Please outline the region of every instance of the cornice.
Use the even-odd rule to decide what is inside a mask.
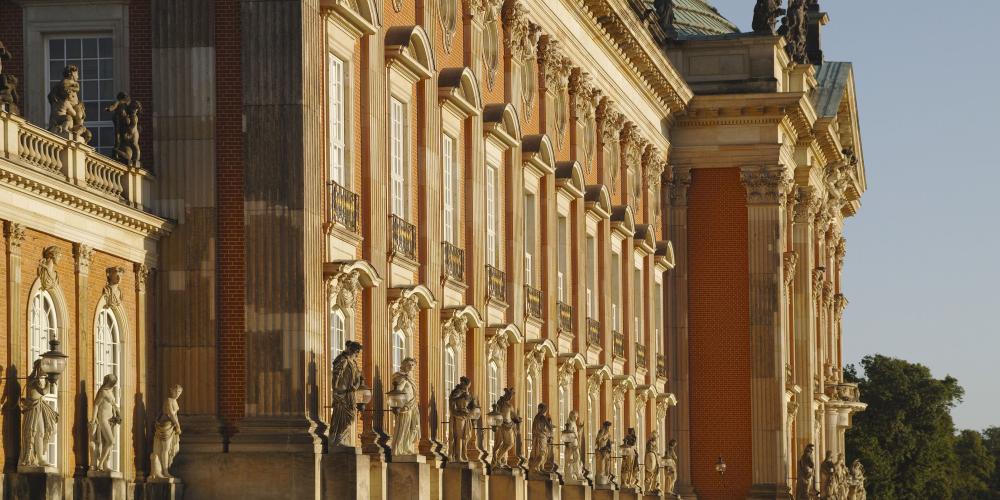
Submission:
[[[805,93],[799,92],[752,94],[733,94],[698,96],[691,101],[687,113],[678,117],[677,124],[681,127],[688,127],[779,124],[786,123],[799,139],[810,137],[816,118],[816,112]]]

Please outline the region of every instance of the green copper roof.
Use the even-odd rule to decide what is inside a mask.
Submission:
[[[674,21],[673,26],[679,38],[710,35],[721,35],[739,33],[739,29],[735,25],[725,18],[712,6],[706,0],[674,0]]]

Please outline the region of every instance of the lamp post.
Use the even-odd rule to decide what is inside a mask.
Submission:
[[[726,471],[727,466],[722,456],[720,455],[715,465],[715,469],[718,473],[720,478],[720,483],[724,494],[725,491],[724,475]]]
[[[365,412],[365,406],[371,401],[372,395],[372,390],[362,378],[360,385],[354,390],[354,399],[358,412]]]
[[[53,337],[50,341],[50,350],[40,355],[41,361],[40,369],[46,374],[47,382],[53,385],[57,383],[67,364],[68,356],[59,350],[60,342],[57,338]]]

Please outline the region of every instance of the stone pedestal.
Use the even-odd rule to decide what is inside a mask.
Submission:
[[[10,474],[10,498],[19,499],[44,500],[62,500],[64,496],[64,478],[51,467],[29,467],[19,466],[17,474]]]
[[[393,500],[430,500],[430,485],[429,468],[424,457],[417,455],[408,456],[393,456],[392,461],[388,465],[387,472],[388,490]]]
[[[619,491],[619,500],[642,500],[643,495],[640,491],[633,488],[624,488]]]
[[[443,499],[443,463],[439,460],[431,458],[433,459],[428,459],[429,480],[430,488],[430,499]]]
[[[528,479],[527,496],[528,500],[557,500],[561,498],[561,485],[557,476],[552,474],[528,473]]]
[[[647,493],[642,495],[641,500],[660,500],[662,495],[658,494],[651,494]]]
[[[322,489],[324,498],[335,498],[347,500],[367,500],[369,495],[370,457],[361,453],[354,447],[334,447],[322,458]]]
[[[618,492],[612,484],[595,485],[592,495],[593,500],[619,500]]]
[[[486,496],[484,475],[481,470],[469,463],[448,463],[443,472],[443,498],[450,500],[485,500]]]
[[[96,471],[92,470],[87,472],[87,475],[83,482],[83,490],[82,492],[84,500],[124,500],[127,498],[126,491],[126,482],[123,478],[121,473],[116,471]]]
[[[178,478],[151,478],[144,484],[143,491],[143,500],[181,500],[184,496],[184,491],[183,484]]]
[[[576,481],[566,480],[562,487],[562,500],[592,500],[592,489],[588,483],[581,481]]]
[[[491,473],[488,478],[489,486],[489,500],[525,500],[526,491],[525,486],[525,479],[520,470],[496,470]]]

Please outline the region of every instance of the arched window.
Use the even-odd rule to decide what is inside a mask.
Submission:
[[[120,381],[114,388],[115,397],[117,401],[121,402],[120,343],[121,336],[119,326],[116,316],[110,308],[104,308],[99,311],[95,327],[95,394],[101,386],[106,375],[112,374]],[[114,431],[117,435],[110,459],[110,464],[113,470],[119,470],[120,442],[121,425],[114,426]]]
[[[568,391],[566,386],[560,385],[558,388],[558,413],[556,416],[554,424],[557,429],[562,430],[566,422],[569,412]],[[564,463],[563,447],[559,447],[559,459],[560,463]]]
[[[617,403],[614,407],[614,411],[613,422],[615,442],[615,446],[619,446],[622,442],[622,438],[624,435],[624,431],[622,415],[622,405]]]
[[[29,363],[33,364],[35,360],[39,359],[41,354],[49,350],[49,341],[57,335],[58,323],[55,306],[51,296],[46,290],[38,290],[32,298],[29,319]],[[59,432],[57,431],[49,444],[44,458],[48,463],[57,464],[59,444]],[[48,404],[58,413],[59,408],[58,399],[58,390],[54,390],[51,394],[47,394],[43,397],[43,401]]]
[[[407,355],[407,341],[405,333],[398,329],[394,329],[392,336],[392,368],[393,372],[399,371],[402,361]]]
[[[495,361],[490,361],[488,365],[488,402],[486,406],[492,408],[492,406],[497,400],[501,391],[500,386],[501,385],[499,369]],[[490,431],[487,435],[489,444],[492,445],[494,435]]]
[[[331,355],[331,362],[344,350],[346,339],[347,341],[347,322],[344,313],[339,310],[334,310],[329,313],[329,331]]]

